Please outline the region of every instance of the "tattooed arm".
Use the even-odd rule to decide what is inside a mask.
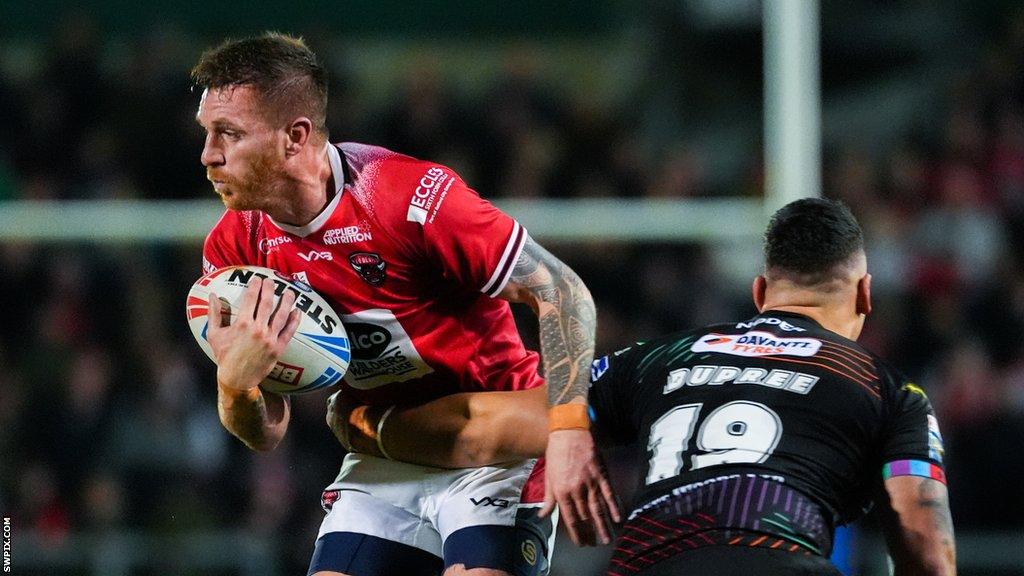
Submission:
[[[273,449],[284,436],[290,417],[290,404],[286,398],[277,394],[262,392],[258,387],[243,391],[236,390],[219,383],[218,388],[218,413],[222,424],[230,433],[238,438],[251,449],[258,451],[268,451]]]
[[[951,576],[956,574],[955,557],[955,544],[946,486],[937,480],[915,476],[897,476],[885,480],[885,490],[889,502],[879,502],[883,526],[894,565],[894,576],[917,575]]]
[[[593,359],[596,324],[596,313],[593,300],[588,290],[576,273],[531,238],[527,239],[508,283],[499,296],[509,301],[527,303],[538,316],[542,357],[548,388],[549,404],[553,406],[568,403],[586,403],[591,363]]]
[[[563,430],[552,411],[553,431],[549,434],[546,452],[546,494],[541,516],[550,514],[557,504],[566,527],[573,542],[584,545],[610,542],[611,520],[620,521],[615,499],[595,449],[592,436],[587,428],[586,409],[590,370],[595,345],[596,313],[592,296],[577,274],[531,238],[527,239],[509,281],[500,294],[506,301],[527,303],[538,316],[541,352],[548,392],[549,406],[574,413],[583,420],[581,426]]]

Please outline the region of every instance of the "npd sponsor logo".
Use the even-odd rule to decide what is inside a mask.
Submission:
[[[809,338],[782,338],[770,333],[758,331],[750,331],[744,334],[737,335],[707,334],[694,343],[690,349],[694,352],[710,352],[749,357],[781,355],[803,356],[807,357],[815,355],[820,348],[821,344],[820,340]]]

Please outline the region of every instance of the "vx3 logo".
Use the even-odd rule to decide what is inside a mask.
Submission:
[[[333,259],[331,252],[327,251],[310,251],[307,253],[301,253],[298,255],[307,262],[321,260],[332,261]]]
[[[471,502],[476,506],[495,506],[501,508],[508,508],[510,504],[509,500],[503,499],[495,499],[487,496],[480,498],[470,498]]]

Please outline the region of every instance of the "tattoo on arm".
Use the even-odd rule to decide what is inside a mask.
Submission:
[[[225,428],[251,448],[259,449],[273,446],[280,440],[279,433],[283,433],[282,424],[286,425],[289,415],[288,399],[277,396],[268,401],[265,395],[261,394],[252,401],[241,398],[233,398],[218,390],[218,411],[221,421]]]
[[[530,238],[527,239],[511,276],[510,283],[532,294],[539,323],[541,351],[548,388],[550,405],[564,404],[578,398],[586,398],[589,381],[590,365],[593,358],[596,326],[596,311],[592,297],[580,278],[567,266]]]
[[[930,511],[934,527],[940,536],[942,544],[946,546],[953,546],[954,540],[953,525],[948,501],[948,497],[940,483],[922,478],[918,486],[916,506],[921,510]]]

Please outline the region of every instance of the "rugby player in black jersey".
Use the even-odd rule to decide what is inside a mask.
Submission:
[[[806,198],[785,206],[774,215],[765,234],[765,270],[753,282],[753,299],[760,313],[749,320],[703,327],[654,339],[594,361],[590,399],[599,442],[635,444],[642,464],[636,501],[619,532],[609,576],[799,574],[840,574],[828,560],[835,527],[856,519],[873,504],[879,509],[896,574],[955,575],[955,545],[942,463],[943,447],[938,425],[924,391],[855,342],[871,309],[870,284],[861,229],[845,205],[828,200]],[[464,402],[463,410],[428,405],[393,413],[384,440],[394,458],[427,460],[440,465],[478,464],[543,452],[543,435],[541,401],[520,393],[476,393],[443,399],[443,403]],[[592,535],[605,534],[609,527],[595,504]],[[591,502],[607,487],[593,484]],[[463,421],[437,417],[446,414],[463,414]]]

